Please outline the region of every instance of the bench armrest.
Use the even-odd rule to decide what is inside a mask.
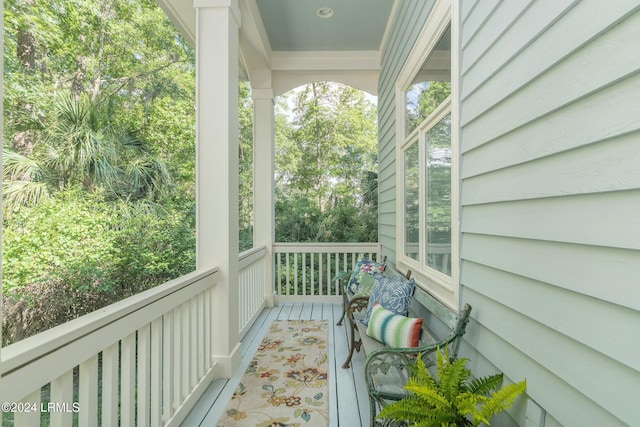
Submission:
[[[367,384],[369,395],[377,399],[390,399],[397,400],[403,397],[400,391],[391,392],[383,390],[379,387],[380,377],[390,375],[390,371],[394,371],[391,376],[395,378],[404,378],[403,382],[407,381],[411,374],[409,365],[415,364],[417,357],[420,355],[424,361],[426,366],[430,366],[434,365],[434,361],[429,356],[434,353],[440,348],[445,346],[448,341],[453,341],[456,337],[448,337],[446,340],[436,343],[413,348],[395,348],[385,347],[372,351],[367,357],[365,364],[365,377]],[[401,389],[401,385],[397,385],[397,390]]]
[[[391,367],[402,368],[406,368],[406,364],[413,363],[419,354],[424,358],[435,352],[438,348],[445,345],[445,341],[434,344],[412,348],[397,348],[385,347],[372,351],[367,357],[365,364],[365,375],[368,377],[380,370],[386,371]],[[427,359],[425,362],[429,366],[434,363],[428,363]]]
[[[349,300],[347,311],[349,315],[353,315],[356,311],[358,312],[368,307],[369,297],[368,295],[356,295]]]
[[[413,348],[395,348],[385,347],[372,351],[367,357],[365,364],[365,376],[369,390],[369,394],[378,398],[382,395],[376,390],[375,381],[375,376],[382,374],[386,374],[392,369],[396,370],[402,375],[408,375],[408,365],[414,363],[419,354],[420,354],[424,361],[426,366],[432,366],[436,362],[428,357],[439,349],[448,346],[452,350],[450,354],[451,359],[456,359],[460,341],[465,332],[466,326],[469,320],[471,308],[467,303],[460,316],[456,325],[449,336],[437,342],[427,344]]]

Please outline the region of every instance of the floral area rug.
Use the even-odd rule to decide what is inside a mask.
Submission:
[[[284,320],[273,322],[234,394],[217,424],[218,427],[242,426],[259,427],[317,427],[328,426],[328,337],[326,320],[304,320],[298,321]]]

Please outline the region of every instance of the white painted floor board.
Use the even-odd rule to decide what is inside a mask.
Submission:
[[[232,378],[215,380],[208,388],[182,425],[186,427],[201,426],[214,426],[231,398],[268,328],[272,321],[278,319],[327,320],[329,325],[329,401],[330,405],[329,414],[329,427],[364,427],[369,425],[369,405],[364,376],[364,356],[357,352],[352,359],[352,368],[343,370],[342,365],[348,354],[348,339],[347,326],[334,326],[341,314],[341,304],[304,301],[304,303],[284,303],[270,309],[264,309],[244,338],[242,344],[242,360],[238,369]]]

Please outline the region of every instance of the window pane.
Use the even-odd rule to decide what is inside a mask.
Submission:
[[[427,237],[426,258],[427,266],[451,276],[451,115],[449,114],[434,126],[426,135],[426,199],[427,203],[426,216]]]
[[[451,93],[451,32],[450,27],[442,36],[432,52],[425,61],[406,92],[406,106],[407,110],[406,119],[406,131],[407,136],[436,109]]]
[[[419,174],[419,154],[418,143],[414,142],[405,152],[405,183],[404,181],[405,194],[405,255],[417,260],[419,255],[419,187],[420,183]]]

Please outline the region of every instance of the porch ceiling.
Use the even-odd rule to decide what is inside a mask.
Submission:
[[[256,0],[257,5],[272,49],[278,51],[378,51],[380,46],[393,5],[393,0]],[[330,18],[319,18],[318,11],[322,8],[328,8],[334,13]]]
[[[237,1],[242,21],[240,30],[241,72],[254,83],[257,70],[271,70],[274,80],[273,86],[277,93],[290,89],[295,83],[311,79],[340,81],[354,85],[375,94],[377,90],[377,76],[380,65],[380,52],[398,0],[225,0],[232,4]],[[195,47],[195,10],[192,5],[198,3],[205,4],[210,0],[188,1],[182,0],[156,0],[189,42]],[[322,8],[329,8],[333,12],[330,18],[319,18],[318,11]]]

